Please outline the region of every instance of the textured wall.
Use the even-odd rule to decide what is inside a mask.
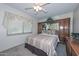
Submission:
[[[33,29],[32,30],[33,34],[36,34],[37,32],[37,21],[33,18],[15,9],[10,7],[3,4],[0,4],[0,51],[2,51],[13,47],[21,44],[24,43],[28,35],[32,35],[30,34],[25,34],[19,35],[7,36],[6,30],[3,25],[4,14],[6,10],[7,11],[17,14],[27,17],[27,19],[30,19],[28,18],[33,19]]]
[[[74,28],[73,28],[75,33],[79,33],[79,7],[77,7],[77,8],[74,12],[74,23],[73,21],[74,25],[73,24]]]

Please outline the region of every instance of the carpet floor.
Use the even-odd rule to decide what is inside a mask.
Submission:
[[[66,45],[61,43],[59,43],[56,49],[57,53],[57,56],[67,56],[66,49]]]
[[[0,53],[0,55],[3,54],[1,55],[8,56],[37,56],[35,54],[31,53],[28,49],[24,48],[24,44],[23,44],[21,45],[20,45],[16,47],[9,49]]]
[[[21,45],[13,48],[12,48],[2,52],[0,52],[0,56],[38,56],[34,54],[29,51],[28,49],[24,48],[24,44]],[[58,44],[57,49],[56,47],[57,55],[58,56],[67,56],[66,51],[66,46],[63,44]]]

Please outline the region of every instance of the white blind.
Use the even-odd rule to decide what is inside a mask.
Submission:
[[[6,12],[5,14],[4,21],[4,25],[7,30],[7,33],[10,34],[19,34],[23,33],[32,32],[32,20],[25,17],[13,14],[9,12]]]

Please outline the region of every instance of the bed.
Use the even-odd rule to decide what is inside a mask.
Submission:
[[[26,40],[25,44],[25,48],[29,49],[31,52],[37,54],[35,55],[46,56],[53,56],[57,55],[56,51],[55,50],[56,47],[58,42],[59,42],[59,40],[58,35],[54,35],[46,34],[37,34],[39,35],[34,35],[28,36],[28,38]]]

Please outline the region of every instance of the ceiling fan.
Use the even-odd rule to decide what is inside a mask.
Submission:
[[[47,10],[43,8],[45,6],[51,3],[34,3],[34,5],[33,6],[29,8],[25,8],[25,10],[28,10],[33,9],[37,14],[40,10],[41,11],[45,13],[47,13]]]

